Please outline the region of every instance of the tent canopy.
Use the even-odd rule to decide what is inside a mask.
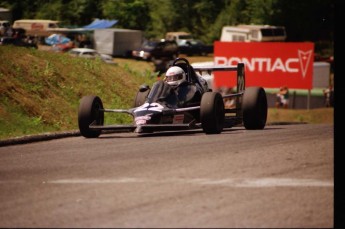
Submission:
[[[88,25],[83,27],[83,28],[88,29],[100,29],[109,28],[116,24],[119,21],[117,20],[113,20],[99,19],[95,19],[92,23]]]

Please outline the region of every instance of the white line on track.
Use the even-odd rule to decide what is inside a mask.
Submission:
[[[181,184],[204,185],[222,186],[233,187],[245,187],[249,188],[264,187],[329,187],[334,187],[334,182],[314,179],[304,179],[282,178],[270,178],[248,179],[209,179],[205,178],[185,179],[173,179],[155,180],[139,178],[119,178],[117,179],[64,179],[47,181],[42,183],[57,184],[118,184],[141,183],[177,183]]]

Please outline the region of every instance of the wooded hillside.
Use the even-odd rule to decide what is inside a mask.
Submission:
[[[265,24],[285,26],[288,36],[286,41],[305,41],[322,42],[329,46],[333,46],[333,35],[335,5],[334,0],[315,0],[311,1],[303,0],[115,0],[33,0],[1,0],[0,6],[12,10],[13,20],[22,19],[47,19],[60,20],[65,26],[78,27],[87,25],[96,18],[105,19],[115,19],[120,21],[116,24],[116,28],[138,29],[144,31],[147,38],[155,37],[162,38],[167,31],[182,31],[190,32],[196,37],[207,43],[211,43],[215,40],[219,40],[222,26],[226,25],[249,24]]]

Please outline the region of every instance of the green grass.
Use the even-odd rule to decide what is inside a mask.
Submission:
[[[155,74],[151,72],[151,67],[139,69],[132,67],[131,63],[115,65],[104,64],[101,60],[94,60],[72,57],[67,54],[9,46],[0,46],[0,139],[53,131],[77,130],[77,112],[80,99],[85,95],[97,95],[101,97],[105,107],[114,108],[128,108],[132,106],[134,97],[140,85],[144,83],[151,85],[156,79]],[[116,115],[112,118],[106,119],[106,122],[128,123],[132,121],[130,116],[123,115],[118,117]]]
[[[285,109],[269,108],[268,113],[268,122],[272,123],[283,122],[297,122],[314,124],[323,123],[333,124],[334,122],[334,110],[333,108],[329,108],[305,109]]]
[[[0,46],[0,140],[20,136],[50,132],[55,132],[78,129],[77,116],[79,101],[84,95],[99,95],[106,108],[130,108],[133,104],[134,97],[140,85],[144,83],[151,85],[157,80],[157,75],[153,70],[155,66],[150,62],[127,59],[115,58],[116,65],[111,65],[104,63],[100,60],[94,60],[72,57],[67,54],[9,46]],[[329,108],[309,110],[287,110],[271,108],[268,115],[268,122],[292,121],[297,122],[320,123],[333,123],[333,109]],[[116,114],[106,117],[105,123],[130,123],[132,120],[131,116],[123,114]],[[213,56],[206,57],[187,57],[190,62],[213,61]]]

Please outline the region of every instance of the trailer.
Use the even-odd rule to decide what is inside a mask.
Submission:
[[[61,22],[53,20],[33,19],[21,19],[23,20],[18,20],[14,21],[13,25],[13,29],[21,29],[25,30],[25,34],[28,36],[47,37],[55,33],[59,29],[63,29],[65,28],[60,28],[59,23]]]
[[[113,56],[120,56],[127,57],[131,55],[131,51],[140,48],[143,40],[143,35],[142,31],[138,30],[122,29],[95,29],[94,32],[94,41],[95,49],[100,53],[107,54]]]
[[[286,34],[285,27],[281,26],[261,25],[239,25],[237,26],[223,26],[220,41],[233,42],[250,42],[281,41],[286,41]]]

